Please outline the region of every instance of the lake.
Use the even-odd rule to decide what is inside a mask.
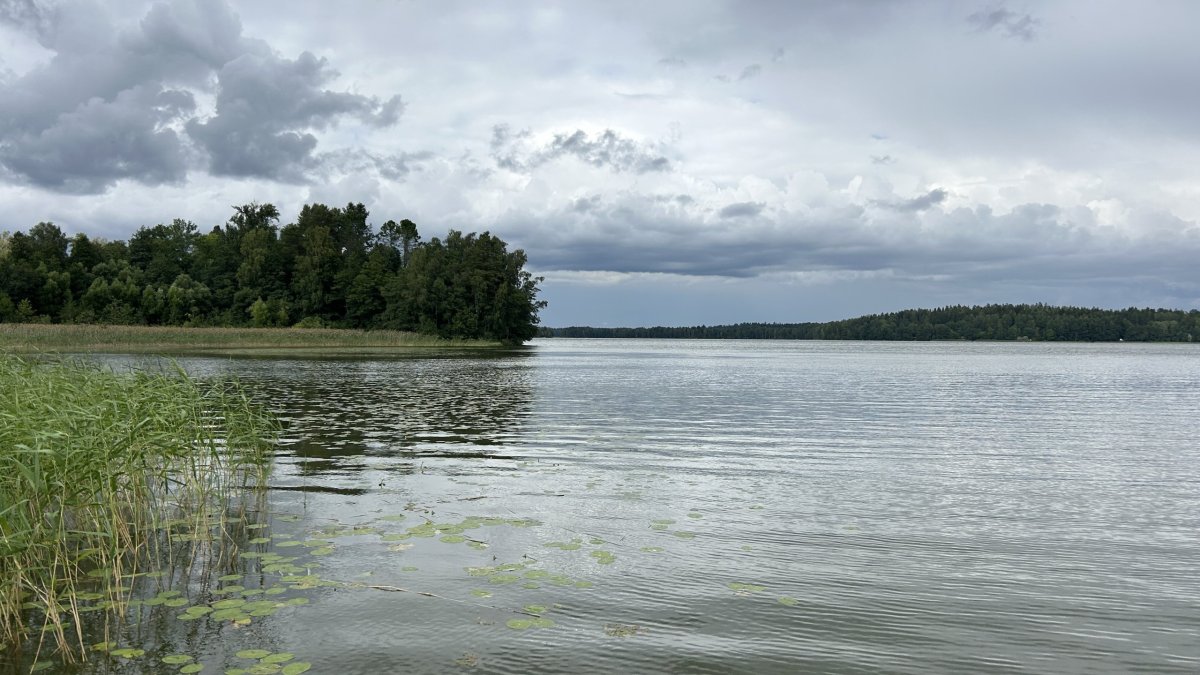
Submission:
[[[241,557],[221,569],[248,597],[274,587],[294,604],[244,625],[174,618],[180,610],[154,607],[116,641],[147,649],[149,661],[98,661],[96,671],[148,672],[154,657],[181,651],[207,664],[204,673],[264,667],[235,653],[247,649],[292,653],[319,673],[723,673],[1200,672],[1200,351],[1193,345],[1143,344],[792,342],[551,339],[509,351],[419,353],[411,357],[326,359],[182,358],[181,365],[200,378],[232,372],[287,423],[273,475]],[[172,576],[191,603],[235,596],[212,580]],[[144,357],[104,357],[117,367],[146,363]],[[264,573],[270,561],[295,567]]]

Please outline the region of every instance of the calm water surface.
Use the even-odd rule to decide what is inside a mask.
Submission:
[[[288,423],[264,511],[275,541],[305,537],[322,528],[371,527],[361,534],[340,533],[315,572],[364,586],[313,589],[311,603],[239,628],[141,628],[137,637],[200,655],[214,673],[238,665],[231,652],[252,644],[292,652],[327,673],[552,672],[745,673],[840,672],[1200,672],[1200,351],[1192,345],[1131,345],[553,340],[510,352],[375,360],[183,359],[184,367],[201,376],[232,371]],[[466,541],[387,537],[423,523],[452,524],[474,515],[517,522],[467,529]],[[529,604],[555,625],[514,630],[506,624]],[[474,577],[466,568],[507,568]]]

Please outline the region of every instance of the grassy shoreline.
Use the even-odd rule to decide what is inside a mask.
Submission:
[[[345,350],[386,352],[391,350],[454,348],[495,348],[504,346],[498,342],[475,340],[447,340],[431,336],[399,331],[339,329],[178,327],[168,326],[126,326],[83,324],[0,324],[0,350],[19,353],[50,352],[181,353],[185,352],[254,353]]]

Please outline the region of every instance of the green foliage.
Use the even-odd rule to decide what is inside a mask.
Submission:
[[[73,648],[71,624],[80,624],[78,594],[95,585],[95,571],[115,579],[162,565],[152,543],[167,522],[193,517],[202,522],[225,513],[229,498],[264,477],[277,424],[248,403],[243,393],[230,383],[202,386],[182,375],[118,374],[94,366],[71,362],[34,362],[6,355],[0,358],[0,480],[0,643],[13,643],[30,629],[45,625],[62,647]],[[113,600],[123,597],[120,586],[109,589]],[[28,601],[42,609],[36,614],[24,610]]]
[[[1200,311],[1132,308],[1121,310],[1033,305],[954,306],[935,309],[916,309],[825,323],[778,324],[756,323],[716,326],[630,328],[603,328],[577,327],[542,329],[541,334],[548,337],[590,337],[727,339],[934,340],[1125,341],[1157,341],[1188,342],[1200,340]]]
[[[203,235],[186,219],[138,229],[128,243],[91,240],[81,233],[70,239],[51,223],[38,223],[28,234],[17,232],[0,240],[0,298],[0,321],[167,325],[286,326],[299,319],[303,326],[409,330],[446,338],[476,339],[520,343],[534,336],[543,302],[537,300],[539,281],[523,269],[527,259],[521,250],[509,252],[504,242],[486,232],[480,235],[452,231],[444,238],[424,243],[411,220],[388,221],[374,234],[364,204],[350,203],[340,208],[315,203],[304,206],[295,222],[278,228],[279,213],[274,205],[253,203],[236,207],[228,222]]]

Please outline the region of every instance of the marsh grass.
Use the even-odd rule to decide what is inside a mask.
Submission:
[[[0,350],[23,352],[135,352],[139,353],[228,352],[237,350],[286,351],[301,349],[314,350],[380,350],[445,347],[471,348],[496,347],[499,343],[483,341],[449,340],[408,332],[337,329],[176,327],[154,326],[114,326],[83,324],[0,324]]]
[[[246,488],[264,484],[277,423],[254,406],[237,386],[231,382],[198,383],[181,372],[120,374],[84,362],[32,360],[0,353],[0,645],[15,646],[34,639],[36,653],[50,646],[68,660],[84,655],[85,633],[81,607],[101,593],[117,611],[131,597],[132,581],[147,572],[177,563],[172,532],[187,530],[200,547],[213,525],[225,522],[229,506],[246,495]]]

